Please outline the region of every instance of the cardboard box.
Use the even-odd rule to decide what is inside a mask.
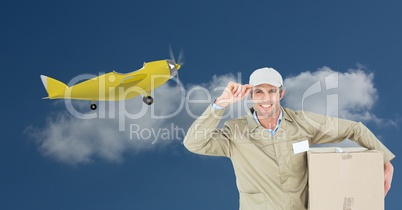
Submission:
[[[309,210],[384,210],[384,170],[383,155],[381,152],[373,150],[367,150],[363,148],[311,148],[307,155],[308,159],[309,183]]]

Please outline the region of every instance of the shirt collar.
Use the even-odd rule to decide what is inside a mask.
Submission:
[[[281,108],[280,110],[280,114],[277,120],[276,126],[273,130],[271,129],[267,129],[271,134],[275,135],[277,130],[278,130],[278,129],[283,117],[283,113]],[[253,117],[256,123],[261,126],[261,125],[258,119],[256,112],[254,110],[253,115]]]

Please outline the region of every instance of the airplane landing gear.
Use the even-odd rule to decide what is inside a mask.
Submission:
[[[96,110],[97,106],[96,104],[91,104],[90,108],[92,109],[90,110]]]
[[[151,105],[153,103],[154,99],[153,100],[152,96],[144,96],[143,98],[143,102],[148,105]]]

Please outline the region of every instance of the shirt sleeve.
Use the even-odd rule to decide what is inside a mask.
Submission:
[[[216,110],[221,110],[225,108],[223,107],[222,107],[214,103],[212,103],[212,107]]]
[[[211,104],[204,112],[191,126],[188,131],[186,135],[183,143],[186,148],[190,151],[194,153],[206,155],[217,156],[223,156],[230,157],[230,153],[231,141],[230,142],[231,135],[230,128],[225,124],[224,128],[218,129],[217,127],[224,113],[225,109],[220,109],[216,110]]]

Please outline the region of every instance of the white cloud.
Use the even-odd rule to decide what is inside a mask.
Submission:
[[[314,72],[303,72],[295,76],[287,77],[284,82],[286,93],[284,100],[285,106],[295,109],[300,109],[328,115],[357,121],[368,122],[383,122],[380,118],[376,117],[371,111],[378,98],[378,94],[373,82],[374,74],[366,72],[363,68],[352,69],[343,73],[334,71],[328,67],[323,67]]]
[[[355,69],[351,69],[347,72],[337,72],[327,67],[320,68],[313,72],[307,71],[294,76],[287,77],[284,82],[284,86],[287,91],[283,100],[284,106],[297,110],[303,110],[332,116],[356,121],[360,121],[364,123],[374,122],[378,126],[398,126],[394,120],[385,120],[378,117],[371,112],[379,96],[373,82],[374,74],[368,72],[360,65]],[[359,146],[354,142],[348,140],[338,144],[326,144],[326,146],[339,146],[343,147],[354,146]]]
[[[189,85],[184,92],[192,103],[185,104],[181,88],[174,82],[167,83],[155,90],[154,95],[154,104],[150,106],[145,105],[140,97],[135,98],[127,101],[99,103],[97,112],[90,112],[89,108],[90,102],[72,101],[72,106],[65,110],[75,110],[72,114],[67,111],[50,117],[45,127],[41,128],[30,126],[24,132],[33,138],[44,155],[55,159],[61,162],[72,164],[89,163],[97,159],[113,162],[122,162],[124,153],[135,153],[140,151],[157,150],[167,146],[171,143],[181,143],[185,133],[190,125],[221,92],[228,82],[235,79],[234,75],[213,76],[211,82],[200,85]],[[54,103],[64,106],[60,101]],[[81,118],[92,118],[94,119],[79,119]],[[203,100],[201,102],[193,100]]]

